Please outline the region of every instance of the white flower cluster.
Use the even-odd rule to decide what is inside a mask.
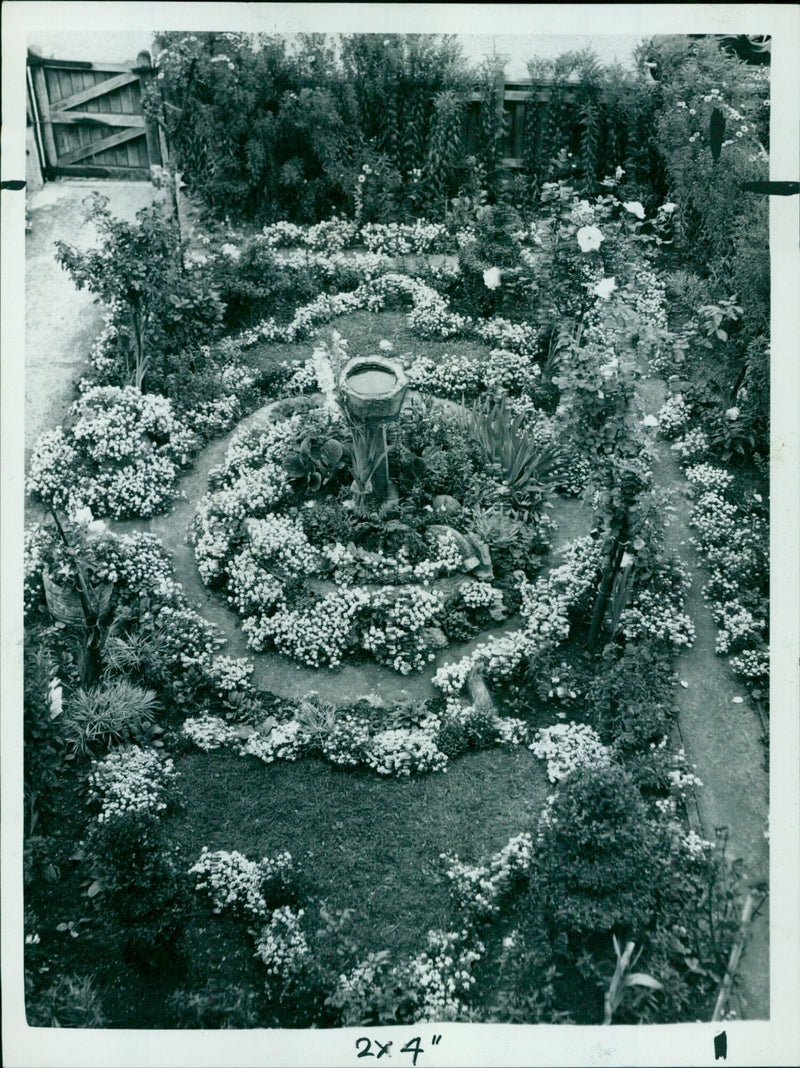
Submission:
[[[252,680],[254,669],[253,662],[245,657],[216,656],[207,673],[207,680],[219,697],[224,698],[233,692],[244,693],[250,693],[253,687]]]
[[[229,601],[241,614],[249,616],[254,613],[258,617],[264,613],[268,613],[284,603],[284,590],[283,583],[269,571],[260,565],[248,548],[233,557],[227,567],[227,588]]]
[[[242,755],[253,755],[265,763],[271,763],[277,760],[295,761],[302,755],[308,739],[300,723],[295,720],[275,725],[268,735],[251,734],[241,748]]]
[[[669,439],[674,439],[686,428],[692,413],[692,409],[679,392],[668,398],[657,414],[659,429],[663,437]]]
[[[257,651],[262,649],[271,640],[279,651],[302,661],[312,667],[327,665],[334,668],[339,665],[346,650],[354,642],[353,623],[356,613],[370,603],[371,592],[361,587],[353,587],[345,591],[331,591],[309,608],[301,609],[280,608],[271,616],[254,616],[244,620],[243,629],[248,637],[248,644]]]
[[[509,840],[507,844],[484,865],[471,865],[460,860],[457,856],[443,855],[442,859],[448,863],[446,874],[456,906],[470,923],[488,919],[497,912],[503,899],[518,881],[530,873],[534,850],[533,838],[528,832],[522,832]]]
[[[527,745],[529,742],[529,730],[526,721],[513,717],[503,717],[498,720],[498,730],[499,740],[505,744],[514,745]]]
[[[412,224],[391,223],[387,224],[372,223],[366,224],[361,228],[360,235],[368,250],[391,255],[420,254],[450,251],[451,244],[447,230],[443,224],[418,219]]]
[[[364,764],[371,745],[370,727],[366,718],[346,710],[338,713],[334,724],[322,741],[321,750],[326,759],[339,766],[354,767]]]
[[[90,797],[102,805],[97,821],[104,823],[129,815],[157,815],[168,808],[170,788],[177,776],[172,759],[162,756],[156,749],[146,749],[136,746],[126,746],[117,749],[101,760],[94,763],[89,774],[89,787]]]
[[[421,670],[435,655],[430,649],[424,632],[442,610],[443,600],[441,593],[426,590],[418,586],[410,586],[396,590],[390,587],[381,589],[370,595],[370,608],[381,612],[381,623],[373,623],[362,632],[360,640],[361,647],[372,654],[378,661],[387,664],[400,673],[407,674],[414,670]]]
[[[684,473],[686,478],[696,490],[702,493],[711,492],[723,497],[732,484],[735,477],[723,469],[707,463],[702,463],[688,466]]]
[[[296,520],[290,517],[272,514],[263,519],[248,518],[245,522],[245,528],[250,541],[251,550],[257,562],[264,566],[277,566],[286,576],[299,576],[313,574],[318,570],[321,562],[320,555],[309,542],[302,525]]]
[[[371,738],[365,757],[365,763],[381,775],[409,776],[414,773],[423,773],[447,770],[448,757],[438,749],[433,736],[429,731],[416,729],[388,729],[379,732]]]
[[[184,418],[188,427],[196,434],[209,438],[220,436],[233,427],[242,415],[242,406],[238,396],[231,394],[224,394],[212,400],[202,402],[184,413]]]
[[[459,593],[465,605],[470,608],[487,608],[497,610],[503,610],[503,594],[501,590],[486,583],[468,579],[459,586]]]
[[[719,628],[716,640],[716,654],[726,654],[762,644],[767,621],[755,617],[752,612],[736,601],[729,601],[715,607],[714,616]]]
[[[571,543],[564,548],[565,563],[534,583],[523,582],[521,586],[523,627],[519,630],[492,636],[458,661],[439,667],[432,681],[447,695],[454,696],[461,691],[472,671],[476,670],[495,678],[501,678],[513,672],[524,659],[548,648],[554,648],[569,636],[568,608],[579,600],[591,586],[600,560],[601,548],[590,536]]]
[[[709,441],[706,432],[701,428],[696,428],[687,432],[684,436],[673,443],[670,449],[675,453],[682,464],[695,464],[703,460],[708,456],[710,449]]]
[[[269,911],[264,895],[265,880],[289,875],[293,867],[292,856],[286,851],[273,858],[265,857],[259,862],[252,861],[238,851],[212,851],[203,846],[199,859],[189,870],[189,874],[198,876],[195,889],[208,892],[217,913],[231,908],[257,919],[263,919]]]
[[[547,772],[550,783],[557,783],[580,767],[597,767],[607,765],[610,760],[610,751],[601,741],[597,733],[590,725],[571,722],[556,724],[536,731],[533,742],[529,746],[534,755],[547,761]]]
[[[180,468],[186,466],[197,443],[196,436],[178,421],[167,398],[143,393],[133,387],[96,386],[87,390],[72,407],[72,427],[46,432],[36,444],[31,461],[27,490],[46,503],[72,511],[87,505],[97,515],[111,515],[117,518],[152,515],[163,509],[172,497]]]
[[[300,975],[310,959],[310,949],[301,925],[304,909],[295,910],[288,906],[282,906],[273,911],[267,924],[262,928],[257,940],[255,956],[265,965],[268,977],[266,985],[268,990],[276,983],[279,987]]]
[[[666,598],[658,596],[647,590],[642,590],[637,595],[633,604],[623,610],[620,616],[620,629],[627,639],[632,641],[644,637],[649,637],[670,642],[674,646],[689,648],[693,645],[695,638],[695,627],[690,617],[679,610],[683,598]]]
[[[205,752],[217,749],[232,743],[236,737],[236,731],[222,719],[206,712],[198,716],[186,719],[181,728],[181,733],[200,749]]]
[[[729,664],[736,674],[742,678],[761,682],[769,677],[769,648],[766,644],[757,648],[744,650],[729,660]]]
[[[483,944],[467,932],[429,931],[427,950],[413,958],[398,970],[402,973],[404,988],[414,995],[417,1003],[413,1016],[414,1021],[453,1021],[464,1013],[464,1000],[477,982],[471,970],[486,952]]]
[[[700,837],[694,830],[690,830],[682,840],[682,845],[693,859],[701,859],[707,856],[709,852],[715,848],[713,843]]]

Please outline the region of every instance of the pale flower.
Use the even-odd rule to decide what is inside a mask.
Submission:
[[[611,293],[615,291],[617,287],[614,277],[608,277],[600,280],[593,288],[592,292],[597,296],[605,300],[609,299]]]
[[[599,249],[600,245],[604,239],[604,236],[597,226],[583,226],[577,232],[577,240],[582,252],[591,252]]]
[[[739,417],[740,413],[740,409],[737,407],[733,407],[726,410],[725,414],[727,418],[731,421],[736,421]]]
[[[666,214],[671,214],[676,210],[677,206],[675,203],[669,202],[662,205],[660,210]]]
[[[493,290],[497,289],[501,283],[501,272],[499,268],[495,267],[484,269],[483,276],[484,283],[488,289]]]
[[[384,352],[388,353],[393,351],[394,347],[392,343],[386,339],[382,339],[379,343],[379,349]]]
[[[645,217],[645,213],[643,205],[639,202],[625,202],[623,206],[628,212],[634,215],[642,221]]]
[[[88,525],[93,522],[93,515],[91,509],[88,507],[83,507],[76,510],[71,517],[74,523],[78,525]]]
[[[618,181],[622,178],[625,173],[624,169],[620,166],[617,166],[615,173],[615,177]]]
[[[649,414],[643,418],[642,425],[646,427],[658,427],[659,424],[658,419],[655,415]]]

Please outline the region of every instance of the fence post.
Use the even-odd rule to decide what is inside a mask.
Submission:
[[[145,121],[145,133],[148,156],[150,167],[159,166],[163,163],[158,125],[142,108]],[[153,75],[153,70],[150,53],[144,49],[137,56],[137,62],[136,72],[139,76],[142,90],[152,83]]]
[[[33,45],[28,48],[28,56],[34,60],[28,64],[30,65],[35,97],[34,103],[37,110],[45,157],[44,161],[46,177],[53,177],[53,172],[57,163],[57,153],[51,120],[47,85],[44,68],[41,62],[42,50],[39,46]]]

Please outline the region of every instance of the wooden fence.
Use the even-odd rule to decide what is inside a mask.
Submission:
[[[69,176],[150,180],[150,166],[163,163],[158,128],[142,113],[142,87],[154,74],[149,53],[143,52],[130,64],[96,63],[44,58],[32,47],[27,54],[28,109],[45,178]]]

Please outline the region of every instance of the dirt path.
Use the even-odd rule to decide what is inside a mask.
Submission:
[[[33,445],[41,433],[62,423],[72,400],[74,384],[83,372],[90,349],[102,327],[102,309],[89,292],[77,290],[67,274],[56,264],[54,242],[60,239],[81,248],[94,247],[99,239],[93,226],[85,220],[84,200],[93,191],[108,196],[112,213],[130,221],[140,209],[152,202],[155,191],[151,183],[71,180],[47,183],[42,189],[28,195],[27,208],[31,228],[26,236],[25,440],[25,463],[27,467]]]
[[[704,785],[696,794],[705,835],[713,840],[715,827],[729,828],[728,859],[740,859],[747,884],[766,883],[769,875],[769,851],[765,833],[769,807],[769,787],[760,717],[748,694],[747,687],[737,680],[722,657],[714,652],[717,629],[701,591],[708,577],[690,540],[688,485],[667,441],[655,444],[654,480],[657,486],[676,488],[673,508],[666,521],[667,547],[676,552],[689,568],[694,580],[686,598],[685,610],[695,625],[696,637],[693,646],[678,657],[676,669],[682,682],[675,690],[680,731],[689,761],[696,765],[697,774]],[[738,995],[731,1002],[743,1019],[765,1019],[769,1017],[769,922],[767,904],[753,923],[738,974]],[[643,415],[656,413],[665,400],[664,382],[650,379],[637,384],[637,399]]]

